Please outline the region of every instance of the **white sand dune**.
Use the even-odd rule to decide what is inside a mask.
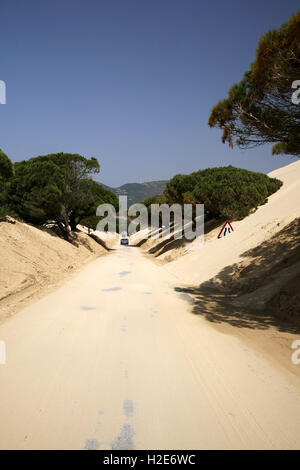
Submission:
[[[196,251],[190,251],[185,255],[169,263],[165,268],[179,279],[182,283],[191,284],[199,284],[211,278],[217,274],[225,267],[239,262],[243,259],[241,255],[248,250],[258,245],[271,237],[300,215],[300,160],[270,173],[269,176],[278,178],[284,183],[280,190],[271,196],[267,204],[259,207],[256,212],[252,214],[243,220],[233,223],[234,232],[228,236],[219,239],[217,238],[220,228],[210,232],[203,245]]]
[[[74,273],[86,263],[99,256],[106,254],[107,250],[83,233],[78,235],[76,241],[77,247],[60,238],[53,233],[41,230],[30,225],[11,219],[11,223],[3,221],[0,224],[0,256],[1,260],[0,269],[0,322],[8,316],[43,294]]]

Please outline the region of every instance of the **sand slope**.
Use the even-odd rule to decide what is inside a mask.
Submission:
[[[5,221],[0,222],[0,321],[14,311],[22,307],[29,301],[44,293],[46,289],[50,289],[58,282],[88,261],[107,253],[105,249],[85,234],[78,234],[77,241],[77,247],[56,236],[26,224],[11,219],[9,223]]]
[[[243,260],[243,253],[255,247],[271,237],[281,230],[296,218],[300,216],[300,206],[299,202],[300,186],[300,161],[286,166],[270,173],[269,176],[275,177],[283,181],[283,185],[281,189],[273,195],[269,197],[269,202],[265,205],[258,208],[256,212],[244,219],[233,223],[234,232],[230,235],[221,239],[217,239],[219,228],[209,233],[203,245],[199,250],[189,252],[183,256],[169,263],[165,268],[175,276],[183,283],[197,285],[211,278],[216,275],[225,267],[239,262]]]

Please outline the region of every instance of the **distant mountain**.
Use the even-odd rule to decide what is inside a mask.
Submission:
[[[132,204],[134,203],[141,202],[147,198],[157,195],[161,195],[165,188],[167,182],[165,179],[160,181],[156,181],[140,183],[131,183],[125,184],[119,187],[115,188],[110,187],[101,183],[105,188],[109,189],[117,195],[127,195],[128,199],[128,204]]]

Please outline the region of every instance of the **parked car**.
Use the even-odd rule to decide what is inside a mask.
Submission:
[[[127,246],[129,245],[129,241],[127,237],[128,236],[125,236],[122,234],[120,242],[121,245],[127,245]]]

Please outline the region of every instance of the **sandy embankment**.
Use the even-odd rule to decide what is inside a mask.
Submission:
[[[234,231],[230,236],[218,239],[217,235],[219,228],[209,233],[202,248],[190,252],[166,265],[166,269],[186,285],[203,286],[234,295],[233,303],[236,309],[259,312],[269,312],[282,319],[299,323],[300,318],[296,316],[300,309],[299,298],[296,294],[299,287],[300,261],[300,207],[299,203],[300,183],[300,160],[270,173],[270,176],[280,179],[284,183],[281,189],[270,197],[267,204],[258,208],[256,212],[244,219],[233,223]],[[276,302],[271,300],[276,296]]]
[[[266,279],[263,279],[267,272],[273,276],[268,279],[274,287],[274,292],[278,293],[278,289],[300,272],[300,266],[295,266],[300,259],[300,206],[299,202],[300,186],[300,160],[270,173],[269,176],[278,178],[284,182],[283,187],[269,198],[268,203],[258,208],[254,213],[242,220],[232,222],[235,231],[229,236],[219,239],[217,238],[221,225],[211,231],[205,236],[203,245],[193,250],[193,242],[185,244],[183,240],[172,240],[172,235],[167,237],[146,239],[146,230],[135,236],[135,242],[145,251],[153,254],[156,259],[166,264],[164,268],[177,279],[179,283],[189,286],[198,286],[210,280],[215,285],[222,285],[228,287],[233,281],[241,283],[246,279],[248,288],[259,287],[258,277],[262,279],[262,283],[266,286]],[[270,300],[273,291],[270,286],[259,293],[265,301]],[[263,299],[260,304],[261,309],[263,305]],[[248,299],[250,304],[253,299]],[[245,287],[243,293],[247,293]],[[289,251],[294,253],[290,256]]]
[[[168,269],[175,274],[178,273],[185,283],[199,284],[217,275],[220,271],[226,267],[244,260],[247,255],[247,251],[259,245],[269,239],[285,227],[295,219],[300,217],[300,206],[299,202],[300,186],[300,161],[281,168],[270,173],[269,176],[278,178],[285,184],[274,194],[270,196],[267,204],[259,207],[256,212],[242,220],[233,223],[234,231],[229,237],[225,237],[221,239],[217,239],[219,228],[209,233],[202,248],[196,251],[191,251],[168,265]]]
[[[9,221],[0,221],[0,228],[0,322],[30,302],[42,296],[57,286],[65,279],[77,271],[86,263],[99,256],[106,254],[107,250],[82,232],[77,234],[77,246],[72,245],[49,231],[44,231],[12,219]]]

